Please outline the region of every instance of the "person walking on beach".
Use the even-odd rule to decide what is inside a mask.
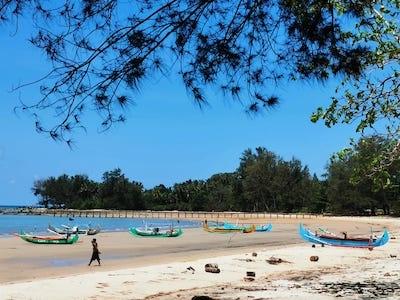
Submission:
[[[95,238],[93,238],[91,243],[92,243],[93,250],[91,259],[88,265],[89,267],[93,261],[95,260],[99,261],[98,262],[99,267],[101,265],[100,260],[99,254],[100,254],[99,250],[98,249],[98,245]]]

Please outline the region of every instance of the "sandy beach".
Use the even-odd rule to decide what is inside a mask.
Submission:
[[[345,298],[358,299],[350,291],[363,295],[371,290],[379,296],[386,289],[389,297],[400,297],[400,287],[394,283],[399,280],[399,244],[395,238],[386,246],[372,250],[319,247],[313,248],[299,239],[297,232],[298,220],[274,220],[274,230],[269,233],[239,234],[211,234],[199,229],[187,229],[182,237],[172,239],[156,239],[134,238],[126,232],[104,233],[97,235],[103,263],[102,267],[86,266],[91,253],[90,238],[84,235],[76,245],[38,245],[26,243],[17,237],[2,238],[0,248],[0,299],[145,299],[190,299],[196,295],[206,295],[215,299],[287,299],[291,297],[298,299],[331,299],[341,292]],[[305,224],[311,227],[321,226],[335,232],[346,231],[353,235],[370,233],[371,228],[377,234],[386,226],[394,237],[398,236],[399,220],[378,218],[327,218],[321,219],[305,220]],[[217,263],[221,270],[220,274],[205,273],[204,268],[205,263]],[[265,260],[272,256],[277,257],[289,262],[270,266]],[[256,281],[246,283],[243,279],[248,271],[255,271]],[[309,260],[310,255],[319,255],[318,263]],[[339,291],[334,283],[345,283]],[[256,258],[250,255],[256,251]],[[191,266],[195,271],[186,269]]]

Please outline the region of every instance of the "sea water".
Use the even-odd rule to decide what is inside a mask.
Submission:
[[[85,229],[89,227],[100,227],[102,231],[127,231],[131,227],[142,227],[147,226],[151,227],[168,228],[171,226],[175,227],[190,228],[200,227],[200,222],[170,219],[134,218],[115,218],[93,217],[74,217],[70,219],[70,217],[49,216],[41,215],[0,215],[0,236],[9,235],[24,231],[28,233],[46,233],[49,224],[50,224],[56,227],[61,227],[61,225],[71,226],[78,226],[78,228]]]

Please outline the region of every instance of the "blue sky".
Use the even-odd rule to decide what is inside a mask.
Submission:
[[[284,100],[276,109],[255,117],[249,117],[242,106],[226,99],[218,92],[209,91],[210,107],[200,110],[188,96],[179,79],[174,77],[160,80],[149,80],[135,96],[136,105],[129,108],[127,124],[118,125],[105,133],[98,133],[98,118],[91,114],[85,120],[88,132],[75,134],[76,146],[72,151],[64,144],[55,142],[46,136],[35,133],[33,119],[22,113],[14,114],[13,109],[18,103],[18,98],[27,99],[37,96],[37,91],[29,87],[18,93],[10,93],[11,88],[19,83],[36,79],[46,71],[48,66],[44,57],[25,40],[27,36],[21,31],[14,37],[9,36],[11,30],[0,28],[0,55],[2,59],[0,79],[0,204],[18,205],[33,204],[37,201],[30,191],[34,180],[54,175],[82,173],[98,181],[104,171],[119,167],[132,179],[141,182],[148,188],[161,183],[168,185],[188,179],[205,179],[214,173],[234,171],[238,165],[241,153],[247,148],[263,146],[287,159],[294,156],[310,167],[311,172],[321,175],[331,154],[347,145],[350,137],[354,137],[354,128],[343,126],[327,129],[322,123],[314,124],[308,120],[315,107],[328,104],[337,82],[325,84],[299,82],[281,86],[274,91]]]

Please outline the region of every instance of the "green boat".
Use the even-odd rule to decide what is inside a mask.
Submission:
[[[27,234],[23,232],[21,232],[18,236],[22,239],[28,242],[38,244],[73,244],[77,242],[79,238],[78,234],[69,237],[65,236],[39,236]]]
[[[159,228],[155,228],[144,230],[139,229],[134,227],[129,229],[129,232],[134,236],[143,237],[164,238],[173,237],[177,237],[183,234],[183,232],[181,228],[176,229],[162,230],[157,229]]]

